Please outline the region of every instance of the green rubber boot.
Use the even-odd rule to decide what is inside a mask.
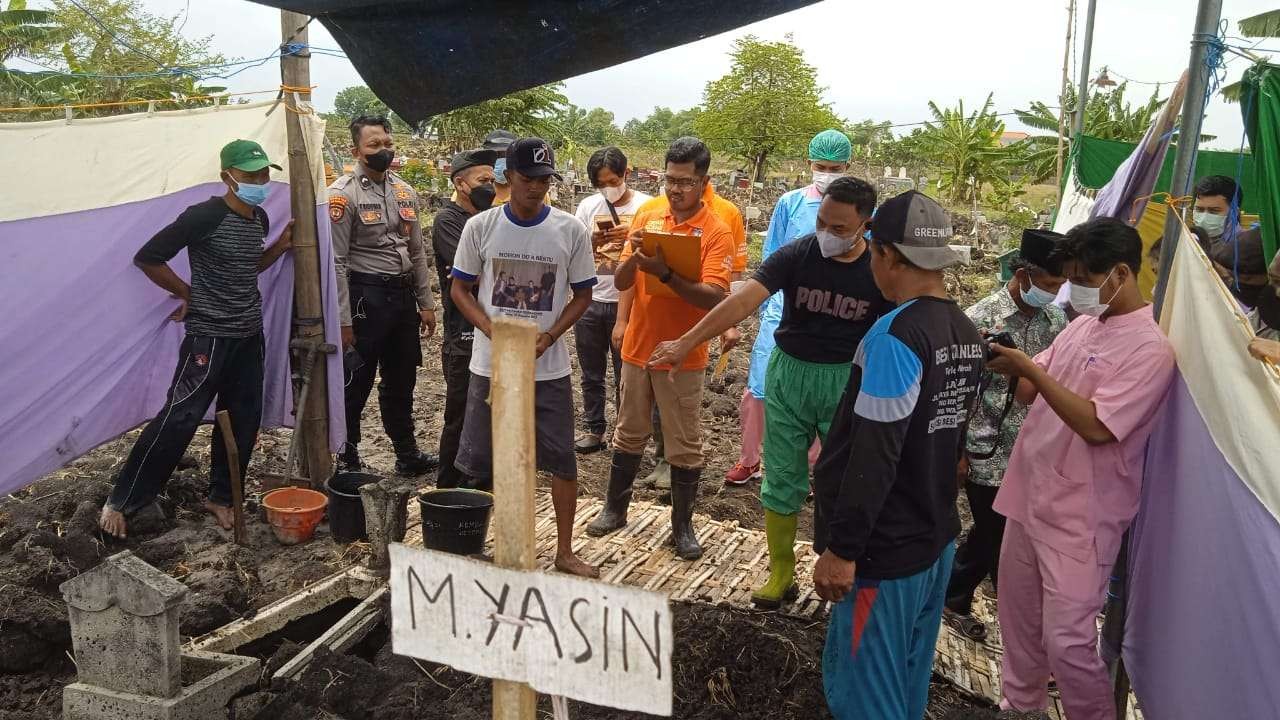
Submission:
[[[794,581],[796,562],[794,546],[797,532],[798,515],[784,515],[765,509],[766,536],[770,561],[770,577],[766,584],[752,595],[752,601],[755,606],[765,609],[779,609],[784,601],[795,600],[799,592]]]

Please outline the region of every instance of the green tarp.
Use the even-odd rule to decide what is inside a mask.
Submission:
[[[1099,189],[1108,183],[1118,168],[1136,148],[1136,144],[1081,136],[1073,149],[1073,159],[1076,181],[1084,188]],[[1233,178],[1239,176],[1244,198],[1243,211],[1252,215],[1264,208],[1264,191],[1258,188],[1254,173],[1253,157],[1245,153],[1242,166],[1240,155],[1234,152],[1212,151],[1201,150],[1197,155],[1195,178],[1211,175],[1222,175]],[[1167,191],[1170,185],[1176,147],[1171,145],[1153,192]],[[1269,140],[1275,146],[1277,125],[1271,124]],[[1272,190],[1269,200],[1275,203],[1275,194]],[[1277,108],[1273,108],[1273,119]]]
[[[1254,189],[1252,193],[1246,192],[1246,200],[1252,194],[1260,216],[1265,255],[1269,262],[1275,255],[1280,232],[1277,222],[1280,217],[1280,66],[1259,64],[1246,71],[1243,80],[1243,89],[1240,105],[1251,148],[1260,161],[1246,173],[1245,179]]]

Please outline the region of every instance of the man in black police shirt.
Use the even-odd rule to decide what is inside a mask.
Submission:
[[[444,425],[440,440],[440,466],[437,478],[437,487],[446,488],[458,487],[465,479],[455,466],[465,413],[470,374],[469,370],[474,329],[450,298],[452,266],[464,226],[469,218],[492,206],[496,195],[494,166],[498,153],[490,148],[459,152],[453,156],[450,171],[456,194],[435,217],[431,234],[443,304],[443,322],[442,365],[446,386]]]
[[[799,515],[810,489],[808,451],[816,436],[825,441],[836,407],[850,375],[850,366],[859,343],[878,317],[893,308],[874,284],[864,232],[875,206],[876,192],[865,180],[840,176],[827,187],[817,213],[816,232],[791,241],[771,255],[745,285],[714,308],[698,324],[678,340],[660,343],[650,363],[676,366],[697,345],[736,325],[780,290],[784,295],[783,315],[775,334],[777,344],[767,366],[764,451],[769,463],[761,488],[771,569],[769,581],[752,595],[755,606],[773,609],[796,596],[794,551]]]

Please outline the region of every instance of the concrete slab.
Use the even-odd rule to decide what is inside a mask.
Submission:
[[[79,682],[66,686],[63,695],[63,720],[212,720],[228,717],[227,705],[234,696],[257,682],[260,672],[259,661],[254,658],[196,651],[182,653],[182,675],[189,680],[174,697],[159,698],[141,694],[113,690]]]

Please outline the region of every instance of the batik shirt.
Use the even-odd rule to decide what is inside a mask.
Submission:
[[[978,406],[971,416],[966,441],[966,449],[970,457],[970,480],[976,484],[995,487],[1000,485],[1017,436],[1028,411],[1027,406],[1014,402],[1002,426],[1000,420],[1008,395],[1008,377],[992,373],[988,378]],[[1063,310],[1052,303],[1030,318],[1019,310],[1006,285],[964,311],[982,333],[1008,332],[1019,349],[1033,357],[1049,347],[1068,322]],[[994,442],[996,451],[990,459],[976,460],[973,455],[991,452]]]

